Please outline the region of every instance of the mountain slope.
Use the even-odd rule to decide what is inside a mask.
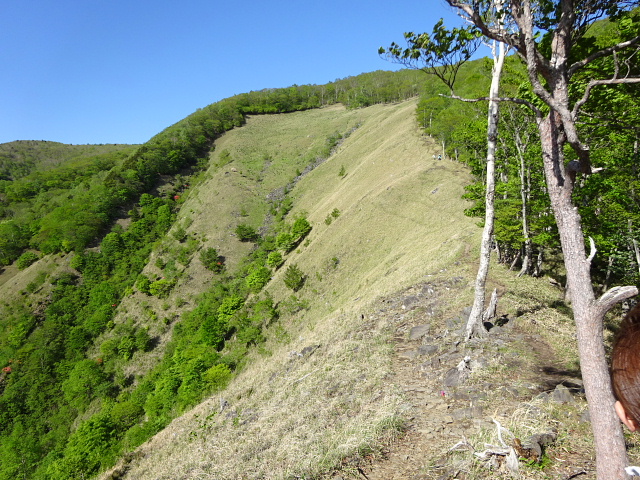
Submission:
[[[330,132],[350,133],[327,160],[297,180],[289,195],[294,199],[291,215],[306,211],[313,228],[308,240],[290,255],[265,289],[282,308],[294,303],[281,278],[288,264],[296,263],[307,276],[305,286],[295,295],[305,309],[283,308],[281,318],[266,330],[267,342],[252,352],[250,361],[227,389],[182,416],[144,445],[122,465],[104,478],[276,478],[316,473],[336,465],[343,457],[368,451],[385,432],[393,434],[399,423],[403,396],[397,386],[387,385],[385,379],[391,374],[392,332],[385,324],[372,324],[369,315],[377,299],[430,277],[460,260],[476,244],[479,228],[462,213],[466,204],[460,197],[469,178],[463,167],[451,161],[433,159],[437,147],[419,133],[414,119],[415,101],[392,105],[381,105],[350,111],[335,107],[299,113],[249,118],[246,126],[229,132],[216,142],[213,160],[225,149],[235,161],[223,167],[211,167],[208,180],[196,188],[181,210],[191,218],[186,232],[205,236],[226,258],[230,269],[240,256],[237,239],[230,235],[236,225],[216,223],[215,218],[225,218],[230,208],[258,227],[263,213],[259,199],[281,185],[269,182],[270,171],[280,168],[274,157],[295,154],[302,158],[314,138],[326,132],[300,129],[304,125],[321,125]],[[202,268],[193,261],[185,283],[176,287],[176,292],[186,293],[205,283]],[[121,318],[134,314],[133,299],[123,301]],[[453,309],[470,299],[471,290],[465,289]],[[263,179],[258,185],[244,181],[256,174]],[[324,222],[336,208],[339,214]],[[250,170],[260,156],[262,164]],[[281,179],[286,171],[273,176]]]

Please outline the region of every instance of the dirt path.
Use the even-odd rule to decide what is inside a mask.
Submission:
[[[447,320],[444,325],[437,325],[432,313],[440,306],[441,299],[462,287],[460,280],[453,279],[439,284],[428,283],[414,287],[401,295],[383,302],[380,309],[372,319],[378,321],[382,315],[395,327],[395,341],[394,376],[388,381],[401,387],[406,396],[405,415],[407,421],[405,434],[379,454],[335,474],[334,479],[360,478],[370,480],[437,480],[469,478],[455,464],[448,453],[456,444],[485,430],[495,429],[494,418],[504,424],[519,406],[542,392],[552,392],[559,383],[578,388],[580,382],[575,373],[557,368],[553,351],[541,338],[520,333],[515,322],[511,321],[501,327],[493,328],[484,339],[466,344],[459,342],[458,331],[464,323],[464,315]],[[527,346],[536,360],[532,368],[522,368],[522,363],[516,354],[507,355],[508,367],[502,370],[512,374],[486,375],[479,379],[469,375],[469,371],[486,369],[492,358],[516,343]],[[573,467],[557,470],[556,478],[569,478],[577,471],[581,480],[593,478],[593,461],[577,470]],[[466,366],[462,375],[458,374],[458,366]],[[499,478],[487,471],[487,478]]]

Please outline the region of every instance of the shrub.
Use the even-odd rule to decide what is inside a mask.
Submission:
[[[256,230],[252,227],[246,224],[240,224],[236,227],[235,232],[239,239],[244,242],[254,241],[258,240],[259,236]]]
[[[291,233],[294,238],[296,242],[298,242],[306,237],[312,228],[308,221],[305,217],[301,217],[296,219],[291,229]]]
[[[114,424],[122,431],[127,429],[136,424],[144,413],[143,406],[130,400],[118,403],[115,403],[111,409],[110,416]]]
[[[273,251],[275,252],[270,252],[267,258],[267,265],[272,268],[277,269],[283,264],[284,260],[281,253],[277,251]]]
[[[186,239],[187,233],[184,227],[183,226],[179,226],[173,230],[172,235],[178,242],[182,242]]]
[[[149,335],[147,329],[138,329],[135,334],[135,345],[136,349],[146,352],[150,351],[152,349],[153,343],[152,339]]]
[[[145,275],[141,274],[139,274],[136,281],[136,284],[135,284],[139,291],[146,294],[150,294],[150,289],[151,281]]]
[[[114,460],[113,443],[117,428],[109,416],[103,413],[99,413],[80,425],[76,431],[69,437],[62,456],[53,462],[47,470],[48,478],[58,479],[67,478],[87,478],[97,473],[101,466],[108,464]]]
[[[309,308],[309,303],[307,300],[303,300],[292,294],[290,297],[282,302],[282,310],[287,313],[292,315],[300,311],[305,310]]]
[[[271,278],[271,270],[266,267],[262,266],[257,268],[247,276],[245,280],[248,288],[255,292],[259,291],[268,283]]]
[[[19,270],[24,270],[35,262],[40,258],[36,253],[32,252],[25,252],[18,258],[16,264]]]
[[[125,360],[129,360],[132,356],[136,349],[136,342],[134,337],[130,335],[126,335],[120,339],[118,346],[118,352]]]
[[[224,298],[218,308],[218,320],[225,322],[238,310],[243,306],[244,300],[240,297],[236,295],[232,295]]]
[[[149,292],[150,294],[159,298],[167,298],[173,287],[173,282],[166,279],[161,279],[154,282],[149,285]]]
[[[102,343],[100,347],[100,351],[104,357],[110,358],[108,357],[114,356],[118,354],[118,349],[120,341],[118,338],[113,337],[106,340]]]
[[[291,251],[295,246],[295,239],[291,233],[283,232],[278,235],[276,239],[276,243],[277,247],[285,252],[285,253]]]
[[[224,268],[222,260],[218,254],[217,249],[210,247],[205,249],[201,250],[200,255],[200,259],[203,265],[208,269],[216,273],[220,273]]]
[[[262,334],[262,329],[258,326],[254,325],[250,325],[238,331],[236,338],[239,343],[246,345],[254,344],[258,344],[263,342],[266,340]]]
[[[219,159],[217,163],[218,167],[222,167],[232,162],[232,160],[230,152],[226,149],[225,149],[220,152]]]
[[[75,269],[76,270],[82,270],[83,267],[85,263],[85,260],[84,255],[76,253],[75,253],[71,259],[69,264],[71,268]]]
[[[291,264],[287,269],[284,275],[283,279],[286,286],[295,292],[299,290],[303,285],[305,281],[305,277],[303,273],[296,264]]]
[[[232,377],[232,373],[228,366],[224,364],[219,364],[211,367],[203,374],[203,378],[205,382],[209,384],[213,391],[218,391],[223,389],[228,384]]]

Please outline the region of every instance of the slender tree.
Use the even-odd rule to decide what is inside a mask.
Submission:
[[[454,94],[454,84],[457,73],[462,64],[469,59],[478,47],[477,37],[475,29],[460,29],[446,30],[441,19],[433,29],[432,35],[407,33],[405,37],[408,47],[402,50],[395,42],[388,50],[381,48],[378,53],[387,54],[388,58],[413,68],[419,68],[439,78],[450,88],[450,97],[465,100]],[[493,64],[489,100],[487,130],[486,180],[485,191],[485,219],[482,236],[479,266],[475,283],[474,303],[465,329],[464,338],[468,339],[484,334],[486,283],[489,269],[494,221],[495,181],[495,155],[497,144],[499,116],[499,102],[495,100],[499,94],[500,80],[506,52],[504,43],[493,40],[492,44]],[[495,18],[501,18],[502,0],[493,0]],[[462,45],[459,50],[456,45]]]

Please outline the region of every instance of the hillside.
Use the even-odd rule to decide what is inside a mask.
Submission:
[[[499,319],[487,339],[460,345],[458,332],[472,298],[480,227],[463,213],[469,203],[461,198],[472,177],[463,165],[448,158],[436,160],[442,146],[420,132],[415,122],[416,100],[349,110],[340,105],[286,114],[248,116],[244,125],[220,135],[211,148],[205,170],[162,177],[153,197],[147,194],[100,244],[84,253],[47,255],[21,271],[9,265],[0,276],[6,337],[2,352],[14,369],[0,378],[0,387],[32,407],[51,388],[62,402],[47,419],[44,441],[58,444],[44,460],[35,462],[32,441],[18,422],[5,446],[5,472],[21,472],[21,457],[38,465],[34,478],[74,478],[86,471],[108,470],[99,478],[155,479],[360,478],[377,479],[496,478],[510,475],[498,454],[484,461],[473,460],[485,443],[498,444],[495,419],[526,444],[532,434],[553,433],[555,439],[538,462],[520,463],[524,478],[568,478],[575,474],[594,479],[594,464],[576,356],[574,328],[561,290],[544,279],[519,278],[500,265],[493,265],[490,282],[500,292]],[[127,286],[119,301],[108,285],[106,263],[143,223],[159,219],[171,200],[179,209],[165,233],[154,233],[131,261],[147,264],[136,278],[114,277]],[[37,374],[48,359],[39,345],[60,341],[87,349],[87,357],[59,360],[54,374],[63,378],[62,386],[41,380],[42,387],[26,393],[21,361]],[[279,236],[297,220],[307,219],[312,230],[287,254],[263,287],[255,289],[248,283]],[[241,291],[248,295],[244,306],[233,312],[223,340],[213,348],[204,335],[210,318]],[[73,301],[81,305],[76,321],[67,313],[57,321],[68,334],[62,341],[42,315],[69,312]],[[283,281],[293,264],[304,273],[304,284],[293,292]],[[97,282],[87,304],[65,296]],[[243,225],[262,233],[261,241],[241,241],[238,228]],[[201,253],[214,249],[221,269],[212,272]],[[32,319],[13,306],[22,297],[37,315]],[[90,343],[78,336],[91,327],[98,333]],[[23,337],[41,342],[14,348]],[[69,427],[59,422],[73,414],[78,415]]]
[[[188,221],[187,234],[203,237],[225,256],[230,268],[239,261],[238,243],[233,234],[234,223],[215,222],[228,216],[260,226],[264,199],[285,173],[276,158],[301,158],[316,140],[334,131],[351,132],[322,164],[298,177],[290,193],[294,206],[290,215],[305,212],[314,227],[306,242],[293,252],[264,289],[280,307],[281,317],[265,329],[266,342],[251,351],[246,366],[229,385],[177,419],[101,478],[157,479],[314,478],[321,474],[374,479],[455,478],[456,468],[484,477],[487,472],[472,464],[470,456],[446,451],[465,438],[475,443],[494,435],[494,417],[523,437],[552,427],[564,435],[554,451],[557,460],[549,471],[564,473],[577,465],[592,477],[593,463],[589,453],[588,424],[579,422],[586,405],[580,396],[572,324],[559,306],[563,295],[544,280],[520,279],[496,266],[492,281],[502,292],[501,311],[506,327],[495,329],[490,340],[460,348],[456,332],[461,323],[461,312],[471,301],[479,227],[462,213],[466,203],[460,198],[469,177],[462,166],[450,160],[435,161],[436,145],[416,129],[414,101],[350,111],[338,106],[298,113],[251,117],[243,128],[231,130],[216,142],[207,179],[191,192],[177,223]],[[290,308],[291,297],[280,279],[287,265],[295,262],[308,277],[296,300],[303,308]],[[191,262],[174,295],[187,296],[204,288],[209,277],[198,262]],[[447,374],[468,354],[474,361],[468,380],[459,384],[446,384]],[[555,392],[557,384],[569,385],[577,395],[567,403],[545,401],[543,392]],[[133,296],[120,304],[119,322],[131,317],[142,299]],[[134,373],[153,357],[153,351],[145,359],[136,353],[130,371]],[[219,152],[227,152],[233,161],[221,168],[216,167]],[[341,213],[329,223],[325,221],[336,208]],[[582,432],[572,439],[567,432]]]
[[[289,256],[288,263],[295,262],[309,278],[298,296],[309,308],[293,315],[281,315],[277,324],[267,330],[267,343],[252,354],[253,359],[228,388],[169,426],[142,450],[152,452],[127,478],[182,478],[179,473],[206,465],[216,466],[211,478],[261,477],[284,478],[296,471],[316,471],[365,446],[395,423],[402,397],[399,388],[384,388],[384,380],[391,372],[388,325],[361,332],[374,301],[447,269],[471,252],[478,235],[477,225],[463,214],[462,188],[469,179],[461,165],[433,159],[434,147],[429,139],[420,136],[414,121],[415,101],[348,111],[339,106],[293,114],[251,117],[245,126],[227,133],[216,144],[213,155],[226,150],[234,160],[222,169],[211,168],[210,178],[195,189],[181,210],[193,220],[186,232],[203,236],[225,256],[230,269],[237,261],[230,245],[237,241],[229,235],[235,225],[215,224],[215,218],[227,218],[243,208],[257,227],[261,200],[278,185],[272,181],[283,176],[276,158],[302,156],[314,140],[335,132],[353,131],[326,161],[300,178],[290,194],[294,205],[290,215],[305,211],[313,227],[307,241]],[[239,431],[227,428],[235,422],[221,414],[220,425],[204,425],[201,420],[220,407],[223,397],[235,412],[252,419],[241,443],[219,435],[237,436]],[[208,438],[207,430],[218,446],[215,458],[192,456],[189,435]],[[283,265],[265,289],[279,305],[289,297],[280,277],[288,264]],[[202,274],[192,262],[186,282],[176,288],[177,295],[202,288]],[[313,352],[308,361],[296,366],[297,352]],[[186,435],[186,443],[164,440],[175,437],[177,430]],[[328,226],[324,221],[336,208],[341,213]],[[126,301],[120,307],[128,317],[133,307]],[[273,158],[272,164],[253,166],[266,157]],[[257,174],[263,177],[259,184],[253,183]],[[170,462],[160,462],[158,458],[172,458]],[[289,432],[303,429],[292,438]],[[187,465],[174,461],[183,457]]]
[[[25,176],[34,171],[44,171],[66,164],[73,164],[76,168],[83,163],[88,164],[87,160],[93,157],[103,157],[103,162],[112,157],[118,158],[118,153],[129,154],[136,147],[131,145],[108,144],[104,145],[71,145],[48,141],[14,141],[0,144],[0,179],[7,179],[14,180]]]

